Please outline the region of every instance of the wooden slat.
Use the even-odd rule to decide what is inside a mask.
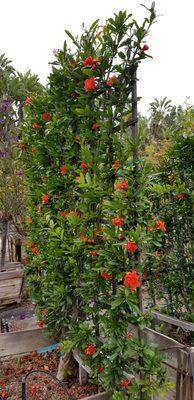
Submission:
[[[2,272],[0,272],[0,288],[1,286],[1,281],[9,279],[20,278],[22,278],[24,274],[23,270],[19,268],[15,270],[6,271]]]
[[[0,334],[0,357],[13,355],[25,353],[36,350],[41,347],[51,344],[56,343],[53,339],[48,336],[47,328],[43,328],[41,329],[33,329],[16,332],[13,332]]]
[[[149,328],[146,328],[143,330],[144,338],[149,344],[158,345],[160,349],[163,353],[167,355],[167,361],[169,365],[175,368],[177,367],[177,353],[176,355],[177,348],[185,348],[185,346],[180,344],[180,343],[173,339],[167,336]],[[132,332],[135,337],[138,337],[137,327],[133,326],[135,325],[130,324],[128,329]]]
[[[82,359],[78,353],[77,350],[74,350],[72,351],[74,359],[78,362],[78,364],[82,366],[89,375],[91,372],[91,368],[89,366],[85,365],[84,364],[83,360]]]
[[[89,375],[88,374],[86,370],[85,371],[85,367],[84,369],[80,363],[79,365],[79,382],[80,386],[82,386],[87,384]]]
[[[23,264],[20,262],[5,262],[4,266],[6,269],[10,268],[23,267]]]
[[[105,400],[110,399],[111,395],[110,392],[103,392],[101,393],[82,398],[82,400]]]
[[[194,348],[192,348],[190,349],[189,358],[190,356],[189,365],[189,372],[192,378],[190,379],[190,383],[189,387],[190,386],[189,390],[190,396],[191,399],[194,400]]]
[[[192,323],[187,321],[183,321],[173,317],[163,314],[156,312],[151,312],[151,315],[154,319],[171,324],[177,326],[178,326],[186,330],[194,332],[194,323]]]
[[[8,305],[10,305],[14,303],[19,303],[17,304],[21,303],[21,296],[19,297],[13,298],[2,300],[0,300],[0,311],[3,307],[3,309]]]
[[[181,374],[181,354],[179,350],[177,350],[177,367],[176,384],[176,398],[177,400],[181,400],[181,382],[182,384],[181,379],[182,379]]]
[[[15,278],[15,277],[11,279],[7,279],[0,281],[0,294],[2,289],[3,291],[5,288],[10,286],[11,288],[11,286],[15,287],[16,286],[21,285],[22,280],[19,276],[19,278]]]
[[[13,297],[21,295],[20,294],[21,287],[22,283],[22,280],[14,281],[16,282],[12,284],[8,283],[6,284],[8,285],[1,286],[0,284],[0,300],[4,300],[9,299]]]

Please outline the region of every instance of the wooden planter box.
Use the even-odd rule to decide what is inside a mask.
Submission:
[[[80,385],[84,385],[87,384],[89,375],[91,372],[91,368],[83,363],[83,361],[79,354],[76,350],[72,350],[74,359],[78,362],[79,368],[79,383]],[[111,395],[110,392],[102,392],[97,394],[85,397],[81,400],[106,400],[110,399]]]
[[[164,364],[167,366],[168,375],[175,385],[174,397],[170,397],[170,393],[166,399],[175,400],[194,400],[194,347],[184,345],[174,340],[167,336],[155,332],[154,342],[158,343],[161,350],[165,345],[166,349],[165,353],[168,357]],[[151,312],[151,315],[156,322],[161,322],[168,326],[176,326],[191,332],[194,332],[194,323],[187,321],[183,321],[173,317],[163,314],[156,312]],[[148,332],[148,341],[153,340],[153,336],[151,337],[148,329]],[[162,397],[154,397],[153,400],[162,400]],[[163,342],[161,342],[161,338],[163,338]]]
[[[7,267],[6,271],[0,272],[0,306],[2,306],[10,304],[15,302],[20,303],[21,299],[21,294],[23,285],[24,275],[23,269],[19,267],[15,267],[11,266],[12,267]]]
[[[194,400],[194,347],[188,347],[167,336],[146,327],[143,331],[145,341],[151,345],[158,345],[162,353],[166,354],[166,359],[164,363],[167,370],[167,374],[168,380],[174,384],[174,389],[168,391],[165,397],[157,396],[153,396],[151,400]],[[73,355],[79,366],[79,381],[80,385],[86,384],[91,370],[87,365],[84,365],[83,361],[77,351],[73,351]],[[90,396],[83,399],[84,400],[96,400],[94,399],[104,400],[109,399],[111,395],[107,392],[103,392],[98,395],[99,397]],[[130,324],[129,329],[133,332],[134,336],[137,336],[137,328]],[[124,372],[123,375],[130,379],[128,374]]]
[[[19,331],[4,333],[0,333],[0,357],[7,356],[12,356],[30,352],[38,349],[45,346],[49,345],[54,344],[54,340],[48,336],[48,331],[46,327],[40,328],[36,328],[36,322],[34,318],[26,318],[24,322],[23,330]]]

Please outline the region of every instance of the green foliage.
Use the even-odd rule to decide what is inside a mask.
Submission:
[[[26,199],[26,189],[23,177],[24,173],[22,160],[18,157],[19,155],[18,143],[19,139],[19,124],[22,117],[22,113],[23,103],[27,95],[32,92],[42,92],[42,88],[38,81],[37,76],[32,75],[29,70],[25,75],[17,73],[9,60],[3,54],[0,57],[0,203],[1,217],[5,220],[12,220],[17,228],[17,229],[21,231],[22,216],[25,215],[26,207],[25,203]]]
[[[153,157],[150,161],[155,173],[153,177],[150,194],[154,213],[158,212],[162,217],[166,224],[166,233],[160,249],[154,245],[147,266],[150,280],[148,285],[152,299],[152,305],[157,304],[158,309],[173,316],[184,319],[191,319],[193,305],[192,300],[193,264],[192,254],[193,254],[192,244],[193,230],[192,226],[193,182],[193,173],[194,123],[194,110],[189,107],[181,111],[180,106],[169,132],[169,139],[167,145],[163,145],[162,139],[158,144],[157,157],[157,163],[153,162]],[[161,135],[165,132],[161,129]]]

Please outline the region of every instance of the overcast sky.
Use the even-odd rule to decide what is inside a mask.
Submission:
[[[65,36],[64,29],[68,29],[75,35],[80,33],[82,22],[88,25],[98,18],[103,22],[115,12],[122,10],[132,11],[139,22],[143,17],[146,11],[140,6],[141,2],[150,7],[151,1],[145,0],[62,0],[0,0],[0,11],[1,15],[0,28],[0,53],[5,53],[8,58],[12,60],[17,71],[24,72],[29,69],[40,77],[40,81],[45,83],[51,68],[48,63],[53,60],[53,49],[62,47]],[[154,97],[161,98],[165,96],[173,100],[176,105],[181,104],[185,101],[186,96],[190,96],[190,102],[194,105],[194,41],[194,0],[156,0],[156,9],[159,16],[157,24],[152,27],[151,33],[147,40],[153,60],[145,60],[139,70],[139,76],[138,95],[143,97],[139,109],[145,113]]]

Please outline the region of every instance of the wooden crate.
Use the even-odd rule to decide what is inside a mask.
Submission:
[[[20,331],[5,333],[0,334],[0,357],[8,356],[12,356],[30,352],[38,349],[45,346],[53,344],[55,342],[53,338],[49,337],[47,327],[39,328],[33,326],[33,328]],[[34,325],[33,323],[28,325]]]
[[[23,283],[24,275],[23,269],[18,267],[19,268],[13,268],[5,270],[7,271],[0,272],[0,306],[1,306],[17,302],[19,303],[21,300],[21,295]]]

